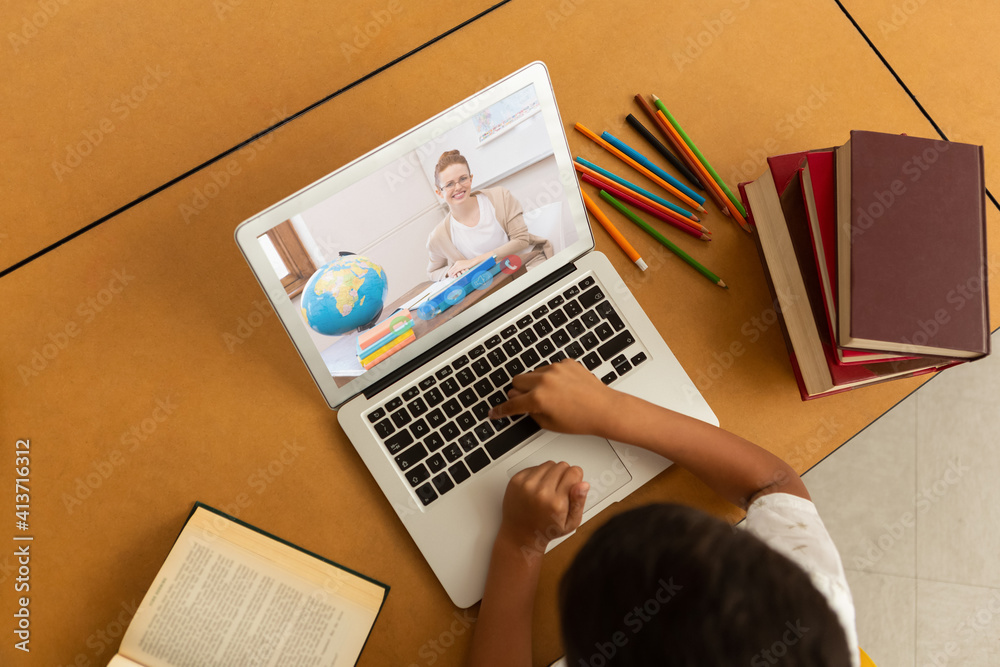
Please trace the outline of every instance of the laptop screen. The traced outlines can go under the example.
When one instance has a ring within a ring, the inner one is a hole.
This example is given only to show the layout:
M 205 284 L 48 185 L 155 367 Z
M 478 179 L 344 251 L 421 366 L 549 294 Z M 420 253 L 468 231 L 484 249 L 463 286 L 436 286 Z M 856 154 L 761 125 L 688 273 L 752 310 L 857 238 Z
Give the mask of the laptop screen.
M 241 225 L 236 235 L 262 285 L 331 405 L 336 405 L 501 302 L 505 291 L 516 290 L 584 253 L 593 243 L 582 208 L 564 133 L 543 66 L 533 65 L 470 98 Z

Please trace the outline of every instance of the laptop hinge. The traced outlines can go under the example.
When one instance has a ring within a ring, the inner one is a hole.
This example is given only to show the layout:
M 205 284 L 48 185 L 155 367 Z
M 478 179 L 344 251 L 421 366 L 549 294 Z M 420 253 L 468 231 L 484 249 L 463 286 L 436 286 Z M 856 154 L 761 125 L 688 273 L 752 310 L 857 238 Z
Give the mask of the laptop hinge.
M 570 263 L 511 298 L 502 305 L 446 338 L 391 373 L 381 380 L 367 387 L 362 393 L 369 400 L 396 381 L 437 357 L 447 350 L 458 345 L 462 341 L 506 315 L 511 311 L 528 301 L 575 271 L 575 264 Z

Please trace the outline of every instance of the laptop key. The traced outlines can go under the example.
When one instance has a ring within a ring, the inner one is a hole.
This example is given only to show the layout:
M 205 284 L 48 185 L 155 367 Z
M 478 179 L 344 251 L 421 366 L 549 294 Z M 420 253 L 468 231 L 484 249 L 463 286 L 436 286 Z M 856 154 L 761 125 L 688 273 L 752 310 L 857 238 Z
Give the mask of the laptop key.
M 404 401 L 408 401 L 414 398 L 419 395 L 420 391 L 418 387 L 414 386 L 409 388 L 403 392 L 402 397 Z
M 548 320 L 550 324 L 554 327 L 560 327 L 565 324 L 568 320 L 568 316 L 561 310 L 556 310 L 549 316 Z
M 532 317 L 529 315 L 527 315 L 516 321 L 516 325 L 518 329 L 523 329 L 529 325 L 532 321 Z
M 564 301 L 563 296 L 557 296 L 552 299 L 548 301 L 547 306 L 548 305 L 550 309 L 554 309 L 561 305 Z
M 443 469 L 446 465 L 444 459 L 441 454 L 435 454 L 426 460 L 426 464 L 431 473 L 436 473 Z
M 400 397 L 395 397 L 389 401 L 385 404 L 385 408 L 387 412 L 391 412 L 401 407 L 403 403 L 403 399 Z
M 403 430 L 386 439 L 384 443 L 390 454 L 397 454 L 415 441 L 410 432 L 406 430 Z
M 424 414 L 428 409 L 427 404 L 419 397 L 408 403 L 406 406 L 414 417 Z
M 567 299 L 570 299 L 578 294 L 579 294 L 580 290 L 577 286 L 573 286 L 563 292 L 563 296 Z
M 511 419 L 504 417 L 494 420 L 490 420 L 490 424 L 493 425 L 494 429 L 498 432 L 507 426 L 511 423 Z
M 568 334 L 574 338 L 577 337 L 585 331 L 586 329 L 582 323 L 578 320 L 573 320 L 567 324 L 565 328 Z
M 478 446 L 478 442 L 472 433 L 468 433 L 459 438 L 458 443 L 464 452 L 469 452 Z
M 511 339 L 504 343 L 503 346 L 504 351 L 506 352 L 508 356 L 512 357 L 521 352 L 523 349 L 519 342 L 515 339 Z
M 426 506 L 438 498 L 437 494 L 434 490 L 432 484 L 429 482 L 416 489 L 416 492 L 423 505 Z
M 476 377 L 472 370 L 468 368 L 463 368 L 457 372 L 455 377 L 463 388 L 475 381 Z
M 547 338 L 540 341 L 535 348 L 541 357 L 548 357 L 556 350 L 556 346 Z
M 461 458 L 463 454 L 458 444 L 452 443 L 445 448 L 442 453 L 448 462 L 453 462 Z
M 586 309 L 591 307 L 606 297 L 600 287 L 594 287 L 586 291 L 580 295 L 578 299 L 582 307 Z
M 448 417 L 453 417 L 459 413 L 462 409 L 460 405 L 456 399 L 451 399 L 442 406 L 445 413 Z
M 438 492 L 443 495 L 455 487 L 454 483 L 448 475 L 447 472 L 442 472 L 434 477 L 432 481 Z
M 635 342 L 634 336 L 627 330 L 625 330 L 600 346 L 597 350 L 602 359 L 606 360 L 616 355 Z
M 416 486 L 430 477 L 430 475 L 425 466 L 421 464 L 412 468 L 406 473 L 406 477 L 411 486 Z
M 580 342 L 584 347 L 588 351 L 592 349 L 597 346 L 600 341 L 597 337 L 594 332 L 588 332 L 582 338 L 581 336 Z
M 487 423 L 483 423 L 476 427 L 474 431 L 481 442 L 485 442 L 491 438 L 495 433 L 491 425 Z
M 626 327 L 624 323 L 616 312 L 613 311 L 606 316 L 607 320 L 615 331 L 620 331 Z
M 533 328 L 536 334 L 540 337 L 545 336 L 553 331 L 554 327 L 550 324 L 548 320 L 541 320 L 536 322 Z
M 487 348 L 491 349 L 495 347 L 502 341 L 500 334 L 493 336 L 486 340 L 485 344 Z
M 510 325 L 502 330 L 500 335 L 505 339 L 509 338 L 517 332 L 517 329 L 515 325 Z
M 413 422 L 410 426 L 410 430 L 414 437 L 419 439 L 431 431 L 425 420 L 421 418 Z
M 559 362 L 567 358 L 566 354 L 562 351 L 557 351 L 549 360 L 549 364 L 554 364 Z
M 603 322 L 597 326 L 594 331 L 600 339 L 602 341 L 606 340 L 614 334 L 613 329 L 607 322 Z
M 370 423 L 374 424 L 385 417 L 385 412 L 383 408 L 379 408 L 374 411 L 368 414 L 367 416 L 370 422 Z
M 615 371 L 611 371 L 601 378 L 601 381 L 607 386 L 617 378 Z
M 525 369 L 522 363 L 519 359 L 515 358 L 505 364 L 504 369 L 508 372 L 511 377 L 524 373 Z
M 476 383 L 473 387 L 480 398 L 487 396 L 493 389 L 493 385 L 488 378 L 484 378 Z
M 435 375 L 439 380 L 443 379 L 450 375 L 454 371 L 450 366 L 446 366 L 436 371 Z
M 377 434 L 383 439 L 392 434 L 395 430 L 389 418 L 386 418 L 374 425 L 374 428 Z
M 602 301 L 597 305 L 596 309 L 601 316 L 606 317 L 614 311 L 613 307 L 609 301 Z
M 426 419 L 432 428 L 436 428 L 446 421 L 446 417 L 440 409 L 434 409 L 428 413 Z
M 599 324 L 601 320 L 599 315 L 593 310 L 589 310 L 582 315 L 580 319 L 587 327 L 589 329 Z
M 485 345 L 478 345 L 469 351 L 469 355 L 470 359 L 475 359 L 485 353 Z
M 448 470 L 457 485 L 463 482 L 471 476 L 471 474 L 465 464 L 461 460 L 453 465 Z
M 433 407 L 438 404 L 442 401 L 444 397 L 439 389 L 435 387 L 425 393 L 423 397 L 426 402 L 427 402 L 428 406 Z
M 477 377 L 481 377 L 487 373 L 491 370 L 491 365 L 487 359 L 479 359 L 472 364 L 472 368 L 475 373 Z
M 475 403 L 478 398 L 475 391 L 471 388 L 465 390 L 457 396 L 463 407 L 469 407 Z
M 565 313 L 571 318 L 578 316 L 583 310 L 579 303 L 575 300 L 568 302 L 564 308 Z
M 502 386 L 510 379 L 505 369 L 499 367 L 488 376 L 491 382 L 498 387 Z
M 487 354 L 487 358 L 494 367 L 498 366 L 504 362 L 507 358 L 502 349 L 496 349 Z
M 595 280 L 592 276 L 588 276 L 579 283 L 579 288 L 584 289 L 594 284 Z
M 433 432 L 424 439 L 424 444 L 429 451 L 435 451 L 444 445 L 444 440 L 441 434 Z
M 583 357 L 582 361 L 585 366 L 587 370 L 592 371 L 599 366 L 602 362 L 599 356 L 596 352 L 592 352 Z
M 574 342 L 565 348 L 565 353 L 571 358 L 576 359 L 584 354 L 584 350 L 578 342 Z
M 433 376 L 429 376 L 421 380 L 418 384 L 421 390 L 425 390 L 434 385 L 438 380 Z
M 393 413 L 392 413 L 391 417 L 393 421 L 397 427 L 401 427 L 411 421 L 411 417 L 404 407 L 400 409 Z
M 477 422 L 470 411 L 467 411 L 456 417 L 455 421 L 460 428 L 465 431 L 473 427 Z
M 422 444 L 416 444 L 404 450 L 402 453 L 395 456 L 396 461 L 401 470 L 406 470 L 427 456 L 428 453 Z
M 549 307 L 543 305 L 532 311 L 531 315 L 537 320 L 545 315 L 549 312 Z
M 614 367 L 615 371 L 617 372 L 619 376 L 622 376 L 630 370 L 632 369 L 632 366 L 626 361 L 621 364 Z
M 469 363 L 469 359 L 467 355 L 463 355 L 455 359 L 452 363 L 452 367 L 457 370 L 463 367 Z
M 648 358 L 644 352 L 640 352 L 631 358 L 631 362 L 633 366 L 637 366 L 646 360 Z
M 618 365 L 625 362 L 627 358 L 624 354 L 620 354 L 612 359 L 611 359 L 610 363 L 614 366 Z
M 569 334 L 563 329 L 559 329 L 554 332 L 550 338 L 553 343 L 558 347 L 562 347 L 569 342 L 570 338 Z
M 466 455 L 465 461 L 468 465 L 470 470 L 474 473 L 479 471 L 486 467 L 489 464 L 490 460 L 485 451 L 481 448 L 480 448 Z
M 529 437 L 540 430 L 540 426 L 530 417 L 515 422 L 484 445 L 494 461 L 510 451 Z
M 452 422 L 448 422 L 442 426 L 440 432 L 446 441 L 454 440 L 461 432 L 458 426 Z
M 475 406 L 472 411 L 475 416 L 481 421 L 486 419 L 488 415 L 490 409 L 490 405 L 487 401 L 482 401 Z
M 525 346 L 529 346 L 533 343 L 538 339 L 534 331 L 530 329 L 526 329 L 518 334 L 518 340 Z
M 541 359 L 538 353 L 533 349 L 529 349 L 520 357 L 526 368 L 533 369 L 538 364 Z
M 440 385 L 440 389 L 443 391 L 445 396 L 449 397 L 456 393 L 460 388 L 458 384 L 454 378 L 448 378 Z

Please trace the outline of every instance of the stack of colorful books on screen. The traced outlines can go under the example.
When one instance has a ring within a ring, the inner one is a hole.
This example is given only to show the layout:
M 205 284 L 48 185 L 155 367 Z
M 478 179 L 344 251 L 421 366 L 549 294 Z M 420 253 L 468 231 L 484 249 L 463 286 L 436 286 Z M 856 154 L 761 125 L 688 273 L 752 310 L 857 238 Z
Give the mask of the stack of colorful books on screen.
M 373 327 L 358 334 L 357 347 L 357 355 L 362 366 L 367 370 L 399 351 L 415 339 L 413 328 L 414 322 L 410 311 L 403 309 L 395 312 L 390 316 Z
M 739 185 L 803 400 L 827 395 L 883 381 L 927 373 L 987 355 L 990 351 L 987 279 L 985 199 L 982 146 L 865 131 L 854 131 L 844 146 L 769 157 L 766 172 L 755 181 Z

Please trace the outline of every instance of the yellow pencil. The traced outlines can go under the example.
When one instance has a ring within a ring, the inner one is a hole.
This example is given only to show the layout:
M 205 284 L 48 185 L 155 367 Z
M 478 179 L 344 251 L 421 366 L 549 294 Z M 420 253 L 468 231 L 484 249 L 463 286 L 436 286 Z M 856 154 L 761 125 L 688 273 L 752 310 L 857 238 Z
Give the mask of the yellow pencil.
M 583 198 L 587 209 L 590 213 L 606 230 L 609 234 L 635 264 L 643 271 L 647 270 L 647 265 L 636 250 L 634 248 L 597 206 L 595 202 L 584 192 L 582 192 Z

